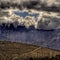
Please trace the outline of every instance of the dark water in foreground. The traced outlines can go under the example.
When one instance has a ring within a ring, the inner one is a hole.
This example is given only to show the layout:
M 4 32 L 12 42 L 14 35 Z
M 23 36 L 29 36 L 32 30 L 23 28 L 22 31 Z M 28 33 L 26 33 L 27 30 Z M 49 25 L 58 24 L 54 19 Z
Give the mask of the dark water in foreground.
M 1 41 L 5 40 L 14 42 L 18 42 L 30 44 L 34 45 L 47 47 L 60 50 L 60 30 L 56 29 L 58 30 L 48 31 L 46 31 L 42 30 L 44 31 L 40 30 L 41 31 L 35 30 L 29 30 L 27 31 L 26 29 L 26 31 L 22 29 L 23 30 L 17 30 L 19 31 L 15 30 L 5 30 L 1 29 L 3 30 L 0 29 L 0 40 L 3 40 Z

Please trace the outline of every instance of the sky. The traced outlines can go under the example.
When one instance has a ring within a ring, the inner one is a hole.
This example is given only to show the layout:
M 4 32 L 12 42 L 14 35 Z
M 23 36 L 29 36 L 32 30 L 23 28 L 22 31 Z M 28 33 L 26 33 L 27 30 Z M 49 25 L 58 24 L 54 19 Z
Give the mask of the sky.
M 60 0 L 0 0 L 0 4 L 1 2 L 6 3 L 4 2 L 16 3 L 20 5 L 22 7 L 19 7 L 24 9 L 25 8 L 31 9 L 35 9 L 42 10 L 40 9 L 44 10 L 49 9 L 46 7 L 52 7 L 52 6 L 57 8 L 54 8 L 58 11 L 60 11 Z M 53 11 L 55 10 L 51 8 Z
M 47 6 L 57 5 L 55 6 L 59 5 L 60 1 L 60 0 L 0 0 L 1 1 L 10 1 L 11 3 L 14 2 L 22 4 L 22 3 L 25 4 L 23 3 L 29 4 L 30 4 L 33 2 L 34 3 L 35 2 L 36 3 L 42 5 L 40 4 L 45 4 Z M 27 2 L 28 2 L 29 3 L 27 3 Z M 38 2 L 39 3 L 37 3 L 37 2 Z M 32 4 L 32 5 L 33 5 L 34 4 Z

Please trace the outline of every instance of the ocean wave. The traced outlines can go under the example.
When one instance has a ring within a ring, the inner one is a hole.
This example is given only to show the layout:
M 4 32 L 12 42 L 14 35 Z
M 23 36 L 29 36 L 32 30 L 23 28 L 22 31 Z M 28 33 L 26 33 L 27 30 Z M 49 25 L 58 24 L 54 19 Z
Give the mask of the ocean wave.
M 0 24 L 1 26 L 4 22 L 6 24 L 4 25 L 10 26 L 11 22 L 12 23 L 14 27 L 21 26 L 19 25 L 24 26 L 27 28 L 31 27 L 29 26 L 34 26 L 36 30 L 37 29 L 42 29 L 47 30 L 56 29 L 60 29 L 60 14 L 58 13 L 49 12 L 43 11 L 29 10 L 21 10 L 23 11 L 16 9 L 18 10 L 11 9 L 7 10 L 9 9 L 1 11 L 0 16 L 1 14 L 0 20 Z M 26 15 L 26 16 L 23 15 L 27 14 Z M 29 13 L 29 11 L 30 11 L 30 12 Z M 16 12 L 16 13 L 15 14 L 15 12 Z M 23 16 L 24 16 L 24 17 L 23 18 Z

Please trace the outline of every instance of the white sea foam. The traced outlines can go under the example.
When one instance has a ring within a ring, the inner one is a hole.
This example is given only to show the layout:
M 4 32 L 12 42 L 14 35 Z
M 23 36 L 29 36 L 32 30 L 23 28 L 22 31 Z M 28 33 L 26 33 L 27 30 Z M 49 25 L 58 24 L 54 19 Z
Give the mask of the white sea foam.
M 9 23 L 9 22 L 14 24 L 14 26 L 20 25 L 22 25 L 20 24 L 27 26 L 25 27 L 30 28 L 28 27 L 32 25 L 37 29 L 47 29 L 47 30 L 60 28 L 60 14 L 59 16 L 60 13 L 56 13 L 43 11 L 40 11 L 32 10 L 32 8 L 30 13 L 33 14 L 34 14 L 34 12 L 39 14 L 39 16 L 38 16 L 36 21 L 34 16 L 26 16 L 24 19 L 23 17 L 18 15 L 14 13 L 15 11 L 18 12 L 19 11 L 20 12 L 24 12 L 25 10 L 21 11 L 17 9 L 16 10 L 12 9 L 10 9 L 8 10 L 0 11 L 4 14 L 4 12 L 8 12 L 8 15 L 1 15 L 3 16 L 1 17 L 0 18 L 0 22 L 1 20 L 0 24 L 1 23 L 6 22 L 4 23 Z M 29 13 L 29 10 L 26 10 L 28 13 Z M 17 22 L 17 25 L 16 24 Z

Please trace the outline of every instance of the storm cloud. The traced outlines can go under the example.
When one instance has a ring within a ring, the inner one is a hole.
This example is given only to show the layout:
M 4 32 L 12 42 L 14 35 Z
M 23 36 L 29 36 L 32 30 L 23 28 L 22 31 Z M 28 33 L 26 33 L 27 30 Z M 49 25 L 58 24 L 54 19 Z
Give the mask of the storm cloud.
M 24 8 L 28 8 L 28 9 L 37 9 L 37 10 L 60 11 L 60 8 L 59 8 L 60 7 L 60 0 L 2 0 L 0 2 L 1 3 L 0 5 L 2 4 L 2 5 L 5 4 L 4 7 L 7 4 L 6 8 L 8 6 L 18 7 L 18 8 L 21 8 L 24 9 Z M 2 3 L 3 3 L 3 4 Z

